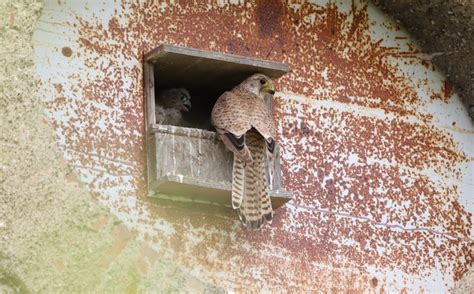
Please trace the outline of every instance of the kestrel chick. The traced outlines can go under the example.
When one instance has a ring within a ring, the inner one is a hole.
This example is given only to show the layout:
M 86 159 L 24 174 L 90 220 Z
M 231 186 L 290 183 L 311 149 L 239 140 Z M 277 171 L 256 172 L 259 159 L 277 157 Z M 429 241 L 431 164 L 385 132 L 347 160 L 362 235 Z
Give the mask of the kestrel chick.
M 184 88 L 172 88 L 161 91 L 156 98 L 155 113 L 157 123 L 162 124 L 180 126 L 184 126 L 185 124 L 182 116 L 183 112 L 188 112 L 191 108 L 191 97 L 189 91 Z
M 268 186 L 265 168 L 265 158 L 273 159 L 277 148 L 275 140 L 276 135 L 275 126 L 272 115 L 264 101 L 266 95 L 275 93 L 273 84 L 270 78 L 262 74 L 254 74 L 230 91 L 223 94 L 217 99 L 211 114 L 212 124 L 228 149 L 234 153 L 234 159 L 232 181 L 232 207 L 238 210 L 239 217 L 246 227 L 257 229 L 263 224 L 264 219 L 271 223 L 273 213 L 270 198 L 268 192 Z

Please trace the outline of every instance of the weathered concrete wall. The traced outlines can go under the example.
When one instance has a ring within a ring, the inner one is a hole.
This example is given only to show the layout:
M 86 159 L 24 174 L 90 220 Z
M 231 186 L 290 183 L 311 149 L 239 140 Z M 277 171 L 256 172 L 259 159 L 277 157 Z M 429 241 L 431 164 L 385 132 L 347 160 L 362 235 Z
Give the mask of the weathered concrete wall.
M 143 243 L 130 236 L 130 244 L 145 244 L 156 251 L 156 258 L 163 261 L 172 260 L 182 274 L 167 281 L 174 287 L 194 287 L 182 281 L 194 276 L 201 285 L 212 284 L 227 289 L 243 290 L 258 289 L 281 292 L 352 290 L 359 291 L 450 290 L 472 264 L 473 236 L 472 220 L 473 146 L 474 127 L 458 97 L 404 31 L 373 7 L 364 2 L 331 4 L 326 2 L 287 4 L 269 0 L 252 3 L 233 1 L 211 1 L 204 6 L 162 1 L 155 4 L 116 3 L 47 1 L 34 34 L 36 69 L 41 81 L 40 92 L 60 153 L 87 189 L 135 234 Z M 277 212 L 272 226 L 257 232 L 244 231 L 232 210 L 193 204 L 182 205 L 148 199 L 145 194 L 144 173 L 142 55 L 162 42 L 286 62 L 293 70 L 279 81 L 275 110 L 282 150 L 284 186 L 295 192 L 295 201 Z M 86 207 L 98 207 L 84 195 L 75 197 L 67 191 L 53 189 L 50 197 L 81 207 L 68 215 L 89 219 Z M 89 240 L 66 222 L 55 242 L 69 244 L 69 238 Z M 114 277 L 98 276 L 96 281 L 109 281 L 101 290 L 121 280 L 125 272 L 117 266 Z M 99 238 L 113 235 L 113 221 L 105 229 L 91 234 Z M 24 234 L 18 246 L 27 253 L 30 239 Z M 139 289 L 151 287 L 154 275 L 148 274 Z M 115 261 L 126 248 L 118 244 L 112 252 L 120 252 L 107 260 Z M 71 262 L 69 275 L 84 268 Z M 152 271 L 158 278 L 167 276 L 162 268 Z M 34 260 L 29 265 L 34 268 L 47 262 Z M 47 276 L 40 279 L 44 283 L 58 276 Z M 63 248 L 51 241 L 47 247 Z M 41 140 L 38 145 L 53 150 Z M 66 248 L 62 256 L 72 258 Z M 52 167 L 61 166 L 58 162 L 50 162 Z M 18 261 L 28 260 L 24 254 Z M 25 277 L 19 269 L 17 275 Z

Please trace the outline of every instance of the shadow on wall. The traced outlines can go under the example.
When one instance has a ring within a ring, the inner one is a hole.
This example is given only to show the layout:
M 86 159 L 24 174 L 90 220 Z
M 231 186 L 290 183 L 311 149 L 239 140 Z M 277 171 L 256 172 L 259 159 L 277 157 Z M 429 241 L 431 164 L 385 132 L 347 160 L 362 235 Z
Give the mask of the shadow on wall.
M 403 24 L 404 28 L 412 34 L 419 42 L 424 51 L 432 56 L 431 61 L 446 74 L 448 80 L 455 85 L 456 91 L 463 100 L 473 121 L 474 119 L 474 61 L 472 57 L 474 53 L 474 3 L 470 0 L 447 1 L 443 0 L 426 1 L 420 0 L 399 1 L 395 0 L 373 0 L 374 4 Z

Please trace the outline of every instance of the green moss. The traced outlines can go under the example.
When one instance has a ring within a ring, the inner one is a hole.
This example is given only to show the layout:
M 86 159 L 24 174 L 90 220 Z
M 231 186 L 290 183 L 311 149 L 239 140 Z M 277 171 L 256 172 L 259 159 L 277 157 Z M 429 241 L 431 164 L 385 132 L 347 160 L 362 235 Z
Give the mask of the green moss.
M 8 272 L 8 271 L 0 269 L 0 293 L 18 293 L 23 294 L 30 293 L 26 286 L 20 278 L 14 274 Z

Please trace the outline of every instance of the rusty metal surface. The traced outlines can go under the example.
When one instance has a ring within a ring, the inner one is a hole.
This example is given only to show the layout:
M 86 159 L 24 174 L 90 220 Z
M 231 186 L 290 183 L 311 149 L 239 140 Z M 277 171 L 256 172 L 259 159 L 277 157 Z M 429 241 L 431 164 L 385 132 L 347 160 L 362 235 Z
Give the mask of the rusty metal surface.
M 96 197 L 161 254 L 199 278 L 229 289 L 242 290 L 253 288 L 278 291 L 331 291 L 345 289 L 360 291 L 420 291 L 449 290 L 473 263 L 473 230 L 474 128 L 458 97 L 431 64 L 429 55 L 423 54 L 399 27 L 367 3 L 342 1 L 335 4 L 328 1 L 298 2 L 290 4 L 268 0 L 252 2 L 220 0 L 197 4 L 186 1 L 161 1 L 139 5 L 134 2 L 47 2 L 34 37 L 37 69 L 41 79 L 47 115 L 57 136 L 59 148 Z M 292 71 L 278 81 L 274 112 L 278 123 L 282 154 L 283 186 L 294 192 L 295 200 L 276 215 L 272 226 L 257 232 L 244 231 L 232 210 L 201 206 L 179 206 L 146 198 L 144 177 L 143 54 L 162 42 L 288 63 Z

